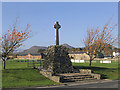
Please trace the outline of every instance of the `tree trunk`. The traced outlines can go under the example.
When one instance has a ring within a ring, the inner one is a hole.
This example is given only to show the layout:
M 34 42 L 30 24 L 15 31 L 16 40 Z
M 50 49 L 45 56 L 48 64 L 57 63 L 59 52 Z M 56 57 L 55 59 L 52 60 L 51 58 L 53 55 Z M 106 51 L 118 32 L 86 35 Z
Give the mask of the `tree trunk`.
M 4 62 L 3 66 L 4 64 L 3 68 L 4 70 L 6 66 L 6 62 L 7 58 L 2 58 L 3 63 Z
M 90 60 L 89 65 L 91 68 L 92 61 L 91 57 Z
M 4 59 L 4 65 L 3 69 L 5 69 L 5 63 L 6 61 Z

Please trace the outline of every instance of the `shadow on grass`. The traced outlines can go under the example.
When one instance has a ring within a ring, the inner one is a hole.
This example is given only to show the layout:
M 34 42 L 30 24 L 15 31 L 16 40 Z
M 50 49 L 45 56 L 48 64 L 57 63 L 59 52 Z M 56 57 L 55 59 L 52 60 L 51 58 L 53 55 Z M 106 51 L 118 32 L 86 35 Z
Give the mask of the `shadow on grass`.
M 108 78 L 107 75 L 101 74 L 99 75 L 101 75 L 101 79 L 107 79 Z
M 1 71 L 5 71 L 16 70 L 32 70 L 34 68 L 19 68 L 15 69 L 7 69 Z
M 104 70 L 109 68 L 98 67 L 94 67 L 90 66 L 92 67 L 86 66 L 73 66 L 73 68 L 78 69 L 85 69 L 98 70 Z

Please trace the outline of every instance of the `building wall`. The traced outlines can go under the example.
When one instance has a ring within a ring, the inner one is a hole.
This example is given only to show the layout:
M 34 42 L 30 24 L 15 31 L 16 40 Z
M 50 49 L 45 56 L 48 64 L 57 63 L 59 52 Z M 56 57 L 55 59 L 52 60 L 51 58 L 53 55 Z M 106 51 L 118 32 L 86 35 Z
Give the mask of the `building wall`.
M 79 60 L 89 60 L 90 59 L 89 55 L 88 55 L 85 53 L 81 54 L 69 54 L 70 59 L 72 56 L 72 59 Z
M 17 59 L 41 59 L 43 57 L 41 55 L 37 56 L 34 56 L 30 54 L 29 54 L 25 56 L 17 56 Z
M 72 56 L 72 59 L 77 60 L 89 60 L 90 58 L 88 57 L 90 56 L 85 53 L 81 54 L 69 54 L 70 59 Z M 30 54 L 29 54 L 25 56 L 17 56 L 17 59 L 41 59 L 43 57 L 41 55 L 37 56 L 34 56 Z

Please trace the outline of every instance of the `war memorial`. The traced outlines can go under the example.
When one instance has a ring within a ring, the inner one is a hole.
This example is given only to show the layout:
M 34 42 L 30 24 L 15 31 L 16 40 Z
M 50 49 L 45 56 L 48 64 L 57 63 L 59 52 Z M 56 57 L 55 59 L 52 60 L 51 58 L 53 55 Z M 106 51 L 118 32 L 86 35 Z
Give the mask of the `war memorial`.
M 92 71 L 89 69 L 74 69 L 74 66 L 73 68 L 72 63 L 69 57 L 68 49 L 65 47 L 61 45 L 59 45 L 59 30 L 61 27 L 58 22 L 55 22 L 55 25 L 52 26 L 55 28 L 55 45 L 51 46 L 48 47 L 47 51 L 47 55 L 43 65 L 43 67 L 40 71 L 41 74 L 50 79 L 56 82 L 64 83 L 65 82 L 76 82 L 85 80 L 89 80 L 100 79 L 100 75 L 98 74 L 94 74 L 93 71 Z

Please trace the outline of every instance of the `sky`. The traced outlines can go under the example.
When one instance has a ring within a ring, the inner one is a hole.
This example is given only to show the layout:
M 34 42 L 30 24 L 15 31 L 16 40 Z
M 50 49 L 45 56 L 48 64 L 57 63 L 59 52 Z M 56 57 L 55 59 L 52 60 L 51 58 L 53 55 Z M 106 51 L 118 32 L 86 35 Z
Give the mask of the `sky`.
M 103 24 L 104 26 L 112 16 L 112 23 L 118 23 L 118 3 L 116 2 L 3 2 L 2 5 L 2 33 L 7 32 L 7 31 L 10 27 L 8 26 L 11 25 L 15 22 L 17 16 L 18 17 L 19 17 L 18 23 L 20 24 L 21 28 L 25 27 L 28 24 L 32 25 L 31 26 L 32 33 L 32 37 L 23 43 L 24 45 L 20 48 L 23 49 L 27 49 L 33 46 L 46 46 L 55 45 L 55 30 L 53 27 L 53 26 L 55 23 L 55 21 L 58 21 L 61 26 L 61 27 L 59 30 L 59 43 L 62 44 L 66 43 L 72 46 L 77 48 L 80 47 L 84 47 L 83 39 L 86 35 L 86 32 L 87 28 L 94 28 L 98 27 L 102 28 Z M 114 34 L 118 33 L 117 30 L 117 28 L 115 28 Z

